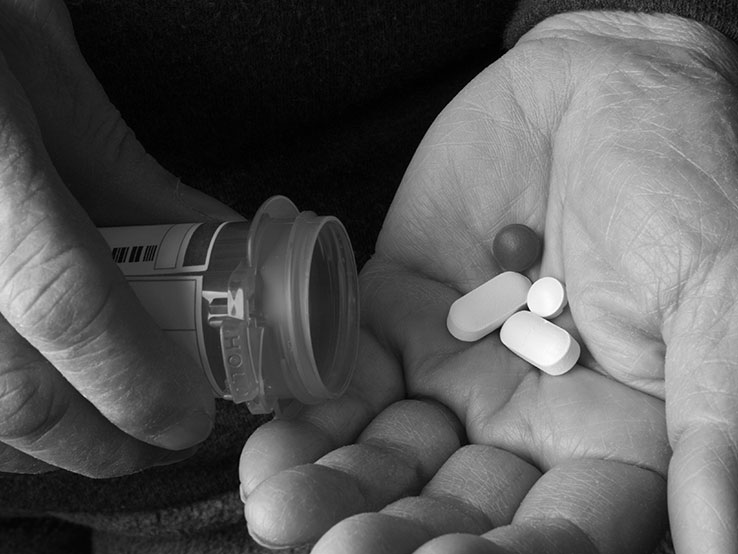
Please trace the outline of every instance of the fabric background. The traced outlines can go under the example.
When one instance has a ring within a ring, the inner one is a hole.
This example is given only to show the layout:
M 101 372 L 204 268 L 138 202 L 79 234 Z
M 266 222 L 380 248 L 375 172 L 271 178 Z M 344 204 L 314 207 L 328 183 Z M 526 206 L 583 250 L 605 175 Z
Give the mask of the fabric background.
M 516 8 L 512 20 L 505 33 L 505 45 L 510 48 L 522 33 L 547 17 L 558 13 L 581 10 L 607 10 L 636 11 L 648 13 L 667 13 L 693 19 L 713 27 L 735 41 L 738 40 L 738 7 L 734 0 L 709 0 L 705 1 L 685 0 L 521 0 Z

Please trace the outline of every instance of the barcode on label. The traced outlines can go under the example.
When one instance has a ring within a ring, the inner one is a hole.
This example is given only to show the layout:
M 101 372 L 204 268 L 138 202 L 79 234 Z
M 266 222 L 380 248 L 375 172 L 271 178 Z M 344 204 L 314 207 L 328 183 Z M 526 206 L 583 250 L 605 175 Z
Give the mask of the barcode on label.
M 114 247 L 111 252 L 114 261 L 118 264 L 129 263 L 150 262 L 155 259 L 158 245 L 140 245 L 137 246 Z

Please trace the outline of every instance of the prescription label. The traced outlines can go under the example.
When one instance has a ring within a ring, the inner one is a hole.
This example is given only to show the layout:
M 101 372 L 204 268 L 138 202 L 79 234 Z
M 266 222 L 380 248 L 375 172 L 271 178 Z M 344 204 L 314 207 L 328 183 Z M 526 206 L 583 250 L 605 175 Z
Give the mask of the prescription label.
M 129 278 L 128 283 L 142 304 L 165 334 L 177 344 L 205 369 L 209 372 L 210 368 L 204 342 L 202 324 L 202 276 L 175 276 L 161 277 L 151 276 Z
M 202 366 L 207 376 L 211 376 L 211 366 L 207 356 L 203 319 L 203 274 L 208 268 L 214 242 L 225 222 L 160 225 L 106 228 L 99 229 L 111 250 L 111 256 L 125 276 L 132 290 L 160 328 L 177 344 Z
M 208 266 L 213 243 L 225 223 L 203 223 L 160 225 L 104 228 L 99 229 L 111 249 L 111 256 L 125 276 L 183 273 L 205 271 Z

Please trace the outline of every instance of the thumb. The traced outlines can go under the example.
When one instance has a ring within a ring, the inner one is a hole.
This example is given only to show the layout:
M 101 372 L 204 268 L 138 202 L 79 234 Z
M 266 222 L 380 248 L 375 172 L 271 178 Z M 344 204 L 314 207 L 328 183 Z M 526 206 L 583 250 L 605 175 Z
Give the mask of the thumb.
M 68 11 L 61 0 L 26 0 L 22 2 L 0 2 L 0 47 L 10 68 L 24 89 L 35 113 L 45 146 L 57 171 L 66 185 L 98 226 L 239 218 L 238 214 L 220 202 L 183 184 L 154 160 L 145 150 L 109 99 L 82 56 L 75 39 Z

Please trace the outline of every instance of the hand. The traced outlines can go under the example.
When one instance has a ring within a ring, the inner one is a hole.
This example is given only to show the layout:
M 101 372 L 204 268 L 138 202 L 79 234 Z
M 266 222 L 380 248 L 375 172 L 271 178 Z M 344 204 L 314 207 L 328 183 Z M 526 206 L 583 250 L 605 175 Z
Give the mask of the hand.
M 95 477 L 119 475 L 184 458 L 209 434 L 214 409 L 212 395 L 200 369 L 165 338 L 137 302 L 115 265 L 95 226 L 201 220 L 205 214 L 222 214 L 226 209 L 213 200 L 186 188 L 148 156 L 113 108 L 78 51 L 66 9 L 60 0 L 0 0 L 0 216 L 3 222 L 0 237 L 0 472 L 40 472 L 56 467 Z
M 245 513 L 251 535 L 265 544 L 282 546 L 319 540 L 313 552 L 532 553 L 651 553 L 665 529 L 667 501 L 677 553 L 738 551 L 738 450 L 738 313 L 735 280 L 738 254 L 738 162 L 734 137 L 738 131 L 736 52 L 727 39 L 698 24 L 675 17 L 585 12 L 551 17 L 527 34 L 511 51 L 472 82 L 438 118 L 417 151 L 388 214 L 373 258 L 362 271 L 363 340 L 356 377 L 348 394 L 336 402 L 307 409 L 296 421 L 271 421 L 247 441 L 240 464 Z M 490 253 L 495 231 L 512 222 L 527 223 L 544 237 L 544 258 L 529 276 L 552 275 L 567 283 L 571 311 L 556 321 L 577 336 L 585 350 L 579 365 L 561 378 L 541 374 L 503 348 L 496 333 L 474 344 L 458 343 L 445 329 L 445 315 L 453 300 L 500 272 Z

